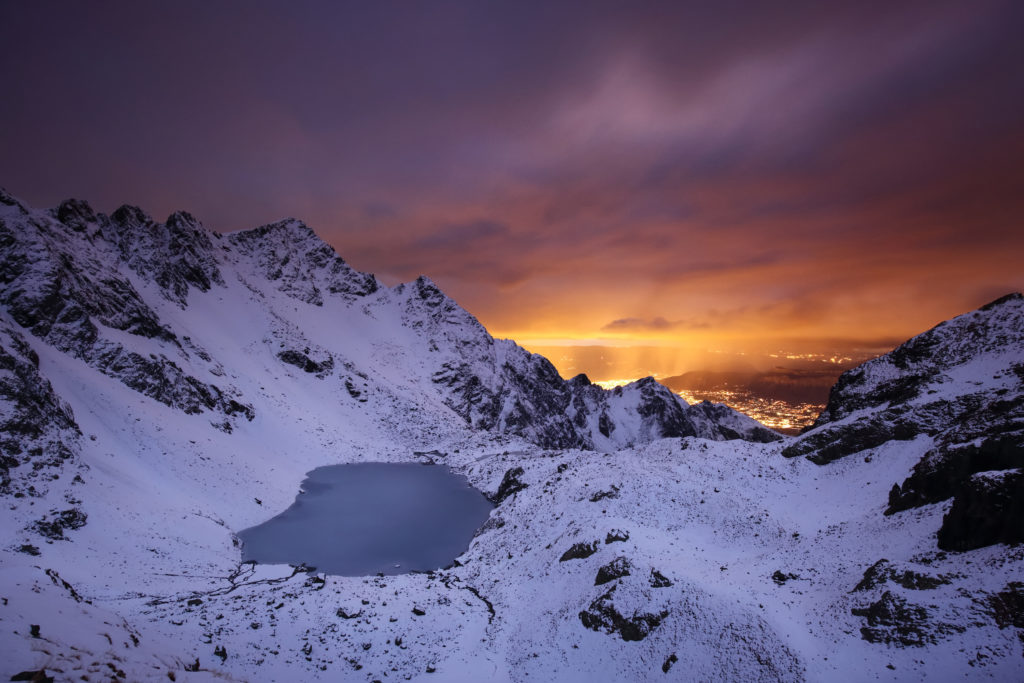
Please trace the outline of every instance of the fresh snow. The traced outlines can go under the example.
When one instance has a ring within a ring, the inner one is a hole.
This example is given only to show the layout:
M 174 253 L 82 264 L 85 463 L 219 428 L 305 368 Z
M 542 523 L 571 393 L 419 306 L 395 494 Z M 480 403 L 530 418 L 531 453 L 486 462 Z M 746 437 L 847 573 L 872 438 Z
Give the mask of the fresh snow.
M 1021 547 L 994 546 L 965 553 L 940 553 L 934 540 L 948 501 L 884 516 L 888 492 L 933 445 L 929 436 L 879 446 L 824 466 L 780 454 L 789 442 L 720 441 L 719 424 L 743 433 L 752 422 L 735 413 L 695 418 L 699 436 L 664 438 L 639 412 L 644 384 L 583 398 L 593 449 L 544 447 L 508 430 L 516 407 L 503 402 L 494 429 L 481 430 L 459 413 L 434 377 L 446 365 L 466 367 L 482 386 L 499 389 L 510 371 L 534 373 L 540 361 L 508 341 L 493 341 L 478 322 L 424 279 L 390 288 L 322 256 L 324 244 L 297 221 L 274 225 L 262 233 L 210 236 L 212 258 L 196 261 L 212 275 L 207 292 L 192 284 L 181 299 L 116 256 L 101 220 L 76 236 L 99 269 L 115 267 L 178 342 L 148 338 L 99 324 L 99 340 L 145 356 L 165 356 L 190 376 L 252 407 L 253 420 L 204 410 L 193 415 L 154 399 L 25 329 L 2 307 L 0 321 L 20 334 L 39 358 L 38 373 L 71 408 L 82 434 L 68 438 L 76 457 L 30 478 L 30 463 L 11 469 L 11 478 L 34 482 L 36 495 L 5 496 L 0 526 L 0 675 L 44 668 L 59 680 L 250 680 L 439 681 L 808 680 L 863 681 L 1024 679 L 1023 647 L 1016 628 L 999 628 L 970 595 L 990 595 L 1024 574 Z M 492 496 L 512 469 L 526 486 L 498 505 L 456 565 L 430 573 L 375 577 L 342 577 L 303 573 L 291 567 L 243 564 L 235 532 L 267 520 L 290 506 L 307 471 L 342 462 L 442 462 Z M 898 647 L 861 638 L 865 619 L 850 612 L 878 599 L 878 592 L 853 592 L 869 567 L 882 560 L 957 580 L 920 593 L 938 621 L 956 626 L 925 647 Z M 610 604 L 625 620 L 650 614 L 659 621 L 641 641 L 585 627 L 580 614 Z M 89 521 L 60 540 L 44 539 L 29 528 L 46 513 L 76 507 Z M 958 387 L 995 375 L 1009 361 L 995 353 L 949 371 Z M 0 218 L 13 226 L 27 216 L 56 232 L 56 220 L 5 201 Z M 318 374 L 281 361 L 277 354 L 290 349 L 331 365 Z M 598 571 L 622 557 L 630 574 L 596 586 Z M 574 544 L 597 542 L 588 558 L 559 560 Z M 607 438 L 598 431 L 600 405 L 618 427 Z M 892 367 L 878 363 L 871 377 L 894 378 Z M 23 543 L 38 546 L 39 556 L 18 552 Z M 144 251 L 134 262 L 149 264 L 155 255 Z M 625 532 L 629 539 L 606 541 L 613 532 Z

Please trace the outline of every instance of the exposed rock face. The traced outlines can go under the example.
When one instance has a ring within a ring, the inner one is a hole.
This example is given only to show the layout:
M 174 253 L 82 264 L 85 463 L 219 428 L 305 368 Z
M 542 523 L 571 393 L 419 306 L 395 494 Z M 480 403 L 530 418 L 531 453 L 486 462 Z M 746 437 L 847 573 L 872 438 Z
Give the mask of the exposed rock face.
M 79 529 L 87 523 L 87 515 L 78 509 L 73 508 L 66 510 L 52 512 L 35 524 L 35 530 L 41 535 L 52 540 L 63 540 L 65 536 L 64 532 L 68 529 Z
M 584 559 L 596 553 L 598 548 L 598 541 L 588 543 L 584 542 L 574 543 L 570 548 L 565 551 L 559 559 L 560 562 L 576 559 Z
M 1017 397 L 1011 400 L 972 394 L 953 403 L 964 408 L 961 418 L 951 427 L 936 435 L 934 447 L 916 464 L 912 473 L 890 496 L 889 511 L 893 512 L 943 500 L 956 495 L 974 473 L 1024 467 L 1024 404 Z
M 890 582 L 895 583 L 909 590 L 927 590 L 936 588 L 950 583 L 950 578 L 943 576 L 938 576 L 906 568 L 897 568 L 889 560 L 882 558 L 866 570 L 862 579 L 854 588 L 854 592 L 870 590 Z
M 16 213 L 12 210 L 0 211 L 0 302 L 16 323 L 38 338 L 149 397 L 189 413 L 212 411 L 227 417 L 240 415 L 252 420 L 253 408 L 229 393 L 184 371 L 174 356 L 186 358 L 180 339 L 164 324 L 120 266 L 125 266 L 145 282 L 151 282 L 165 298 L 183 307 L 191 287 L 203 292 L 222 279 L 214 259 L 211 234 L 185 213 L 173 214 L 165 224 L 158 224 L 136 207 L 122 206 L 109 217 L 96 213 L 84 202 L 70 199 L 53 212 Z M 151 349 L 146 355 L 126 345 L 107 329 L 139 338 L 139 346 Z
M 506 471 L 497 491 L 491 498 L 492 502 L 497 505 L 513 494 L 526 488 L 529 486 L 520 479 L 524 475 L 524 471 L 522 467 L 516 467 Z
M 939 542 L 942 548 L 963 550 L 1001 542 L 1021 542 L 1020 522 L 1024 501 L 1018 468 L 1024 467 L 1024 296 L 1012 293 L 974 311 L 941 324 L 887 354 L 844 373 L 830 395 L 828 405 L 811 429 L 783 450 L 784 456 L 804 456 L 820 465 L 891 442 L 929 435 L 933 443 L 905 481 L 896 483 L 890 491 L 887 514 L 953 498 L 955 504 L 943 524 Z
M 953 631 L 963 631 L 964 627 L 935 621 L 931 617 L 928 609 L 923 606 L 914 604 L 886 590 L 880 599 L 863 608 L 852 608 L 852 614 L 866 618 L 867 625 L 861 628 L 862 637 L 869 642 L 918 647 L 937 642 L 938 636 Z
M 605 544 L 609 544 L 615 542 L 621 542 L 628 541 L 630 537 L 629 532 L 621 529 L 612 529 L 606 533 Z
M 224 284 L 214 254 L 213 241 L 218 238 L 203 228 L 195 218 L 186 212 L 174 212 L 164 224 L 156 223 L 137 207 L 123 206 L 112 214 L 112 226 L 117 229 L 108 236 L 115 241 L 121 257 L 142 279 L 156 283 L 167 298 L 185 307 L 190 289 L 194 288 L 201 292 L 209 291 L 214 284 Z M 91 222 L 101 222 L 94 213 Z
M 830 393 L 828 405 L 811 428 L 838 421 L 859 410 L 907 403 L 931 390 L 941 375 L 975 360 L 982 355 L 1001 355 L 1013 350 L 1020 351 L 1024 338 L 1021 321 L 1024 298 L 1020 293 L 1011 293 L 976 310 L 940 324 L 928 331 L 909 340 L 890 353 L 861 365 L 844 373 Z
M 300 221 L 289 219 L 254 229 L 233 233 L 227 236 L 228 242 L 242 257 L 250 261 L 263 276 L 277 284 L 278 290 L 290 297 L 318 306 L 324 304 L 324 292 L 351 300 L 377 292 L 380 286 L 374 275 L 356 272 L 308 227 Z
M 278 359 L 285 363 L 299 368 L 307 373 L 313 374 L 322 379 L 329 375 L 333 369 L 334 365 L 333 359 L 328 353 L 323 361 L 316 362 L 306 354 L 309 352 L 308 347 L 305 351 L 301 351 L 290 349 L 282 351 L 277 354 Z M 354 393 L 354 397 L 358 398 L 359 394 L 355 389 L 350 380 L 349 382 L 349 392 Z
M 594 585 L 601 585 L 622 577 L 630 575 L 633 568 L 628 559 L 622 556 L 617 557 L 607 564 L 599 568 Z
M 994 619 L 1000 628 L 1014 627 L 1022 630 L 1020 634 L 1022 642 L 1024 639 L 1024 583 L 1015 581 L 1007 584 L 1004 589 L 989 598 L 989 606 Z
M 50 383 L 39 374 L 39 359 L 26 340 L 2 314 L 0 314 L 0 493 L 12 493 L 16 495 L 32 495 L 41 493 L 51 478 L 50 471 L 60 471 L 62 464 L 75 459 L 80 432 L 70 407 L 57 396 Z
M 941 549 L 960 551 L 978 548 L 997 543 L 1024 543 L 1024 473 L 1020 469 L 976 473 L 958 490 L 951 508 L 944 518 L 938 533 L 938 544 Z

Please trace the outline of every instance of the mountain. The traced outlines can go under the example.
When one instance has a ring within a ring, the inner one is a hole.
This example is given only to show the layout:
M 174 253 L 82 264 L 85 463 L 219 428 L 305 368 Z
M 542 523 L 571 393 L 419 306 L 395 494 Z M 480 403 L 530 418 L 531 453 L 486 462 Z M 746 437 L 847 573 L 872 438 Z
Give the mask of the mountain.
M 1002 542 L 1019 543 L 1024 540 L 1024 478 L 1021 473 L 1024 459 L 1024 296 L 1013 292 L 975 311 L 955 318 L 911 339 L 892 352 L 844 373 L 830 393 L 828 404 L 809 433 L 784 449 L 784 456 L 805 455 L 819 464 L 849 456 L 891 441 L 908 441 L 926 435 L 933 442 L 908 477 L 891 488 L 887 515 L 950 499 L 954 502 L 938 534 L 939 546 L 946 550 L 966 550 Z
M 301 222 L 290 220 L 219 236 L 182 211 L 159 223 L 134 206 L 103 215 L 76 199 L 42 211 L 0 192 L 0 576 L 0 675 L 48 675 L 60 680 L 574 680 L 881 680 L 1024 677 L 1024 552 L 1015 533 L 1020 516 L 1021 296 L 1015 295 L 946 323 L 840 378 L 818 423 L 798 438 L 783 438 L 723 405 L 687 405 L 651 378 L 606 392 L 583 376 L 563 380 L 545 359 L 491 335 L 426 277 L 391 288 L 349 266 Z M 453 566 L 427 573 L 369 577 L 327 576 L 288 566 L 242 564 L 237 532 L 266 520 L 291 505 L 306 472 L 321 465 L 356 462 L 418 462 L 447 464 L 497 503 L 489 518 Z
M 434 403 L 442 403 L 473 428 L 520 435 L 543 447 L 615 448 L 667 436 L 700 435 L 709 438 L 778 439 L 775 434 L 738 414 L 723 414 L 724 430 L 702 409 L 694 409 L 651 380 L 608 393 L 582 376 L 564 382 L 548 361 L 510 342 L 496 340 L 470 315 L 425 278 L 388 290 L 372 276 L 354 271 L 304 224 L 291 220 L 225 236 L 208 231 L 186 212 L 173 213 L 164 224 L 155 222 L 137 207 L 123 206 L 108 216 L 94 212 L 85 202 L 70 199 L 51 212 L 32 211 L 9 195 L 3 195 L 0 249 L 3 262 L 1 301 L 12 321 L 39 340 L 155 400 L 188 413 L 211 413 L 224 429 L 254 418 L 254 399 L 236 387 L 223 386 L 224 362 L 201 350 L 204 329 L 197 324 L 184 331 L 174 320 L 188 321 L 197 305 L 191 299 L 234 298 L 232 308 L 250 309 L 268 336 L 258 341 L 268 347 L 277 342 L 276 359 L 320 378 L 341 377 L 353 399 L 363 392 L 402 396 L 405 381 L 416 381 Z M 315 353 L 309 350 L 304 331 L 314 326 L 306 318 L 332 316 L 338 326 L 372 333 L 358 344 L 362 353 L 388 347 L 411 365 L 394 387 L 363 358 L 352 356 L 351 339 L 322 340 Z

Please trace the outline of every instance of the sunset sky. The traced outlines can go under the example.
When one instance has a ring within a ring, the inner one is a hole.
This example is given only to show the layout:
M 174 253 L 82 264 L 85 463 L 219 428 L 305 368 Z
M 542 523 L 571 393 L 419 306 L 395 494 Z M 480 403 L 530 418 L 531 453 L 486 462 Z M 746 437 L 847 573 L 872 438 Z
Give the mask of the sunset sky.
M 1024 285 L 1024 2 L 979 0 L 948 2 L 467 2 L 5 2 L 0 9 L 0 186 L 38 207 L 72 196 L 88 199 L 101 212 L 132 202 L 160 219 L 185 208 L 215 231 L 235 230 L 294 216 L 306 221 L 351 264 L 392 284 L 426 273 L 498 336 L 511 337 L 535 348 L 566 344 L 664 347 L 698 352 L 886 346 Z

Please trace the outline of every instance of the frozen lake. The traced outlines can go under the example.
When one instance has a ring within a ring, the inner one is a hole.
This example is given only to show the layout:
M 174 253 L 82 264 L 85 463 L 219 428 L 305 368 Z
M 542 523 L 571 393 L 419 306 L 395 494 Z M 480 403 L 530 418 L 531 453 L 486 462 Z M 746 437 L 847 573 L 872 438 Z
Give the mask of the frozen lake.
M 485 522 L 493 505 L 462 476 L 454 473 L 446 466 L 400 463 L 361 463 L 320 467 L 308 473 L 294 504 L 276 517 L 239 533 L 244 561 L 255 561 L 262 564 L 305 564 L 327 574 L 350 576 L 404 573 L 437 569 L 448 565 L 466 549 L 476 530 Z

